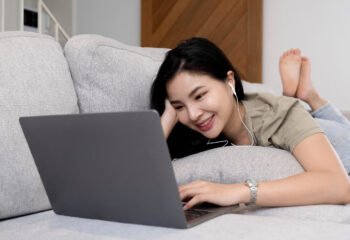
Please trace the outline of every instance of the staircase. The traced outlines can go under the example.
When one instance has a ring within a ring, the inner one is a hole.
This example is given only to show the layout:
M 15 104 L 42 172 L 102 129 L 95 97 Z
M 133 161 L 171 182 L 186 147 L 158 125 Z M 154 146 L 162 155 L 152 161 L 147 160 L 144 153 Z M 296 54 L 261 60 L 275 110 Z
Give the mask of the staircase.
M 0 0 L 0 31 L 6 31 L 13 30 L 38 32 L 38 33 L 50 35 L 56 39 L 63 47 L 69 38 L 69 36 L 57 20 L 45 3 L 41 0 Z

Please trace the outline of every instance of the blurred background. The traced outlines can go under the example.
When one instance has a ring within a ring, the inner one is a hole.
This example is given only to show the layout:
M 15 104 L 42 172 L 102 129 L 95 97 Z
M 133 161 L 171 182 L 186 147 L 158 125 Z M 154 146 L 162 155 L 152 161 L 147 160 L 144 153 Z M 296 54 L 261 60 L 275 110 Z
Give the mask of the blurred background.
M 290 48 L 300 48 L 302 53 L 310 58 L 312 63 L 312 76 L 314 84 L 322 95 L 341 109 L 350 109 L 350 67 L 347 66 L 350 53 L 350 1 L 344 0 L 331 1 L 327 0 L 285 0 L 281 1 L 271 0 L 236 0 L 248 6 L 247 15 L 241 15 L 249 26 L 258 26 L 254 31 L 248 30 L 247 43 L 240 44 L 248 51 L 242 56 L 238 54 L 239 50 L 231 52 L 234 63 L 240 66 L 243 74 L 249 81 L 266 83 L 278 93 L 282 92 L 278 69 L 278 60 L 282 52 Z M 217 3 L 218 8 L 223 5 L 225 0 L 212 0 L 208 1 L 192 0 L 59 0 L 0 0 L 0 21 L 1 31 L 21 30 L 37 32 L 40 24 L 42 33 L 54 36 L 63 47 L 68 38 L 78 34 L 99 34 L 134 46 L 152 46 L 152 42 L 147 42 L 143 34 L 147 27 L 152 34 L 152 29 L 155 25 L 155 19 L 159 19 L 173 16 L 172 10 L 181 8 L 178 2 L 185 4 L 175 23 L 187 21 L 190 28 L 196 14 L 185 14 L 186 10 L 194 12 L 196 8 L 207 12 L 206 22 L 210 24 L 217 19 L 208 17 L 217 10 L 204 5 Z M 222 36 L 223 29 L 234 29 L 229 24 L 236 23 L 232 20 L 238 13 L 230 9 L 221 21 L 222 27 L 217 29 Z M 219 42 L 225 44 L 224 50 L 236 48 L 229 42 L 235 43 L 235 31 L 230 36 L 230 41 Z M 153 18 L 149 19 L 144 15 L 146 2 L 150 9 L 158 9 L 152 13 Z M 172 43 L 159 41 L 155 46 L 166 47 L 173 47 Z M 181 38 L 194 33 L 190 31 L 181 35 L 179 31 L 176 37 Z M 249 13 L 249 8 L 256 8 L 253 13 Z M 212 33 L 201 33 L 213 37 Z M 38 10 L 42 1 L 42 11 Z M 175 37 L 167 37 L 174 41 Z M 258 18 L 254 17 L 258 13 Z

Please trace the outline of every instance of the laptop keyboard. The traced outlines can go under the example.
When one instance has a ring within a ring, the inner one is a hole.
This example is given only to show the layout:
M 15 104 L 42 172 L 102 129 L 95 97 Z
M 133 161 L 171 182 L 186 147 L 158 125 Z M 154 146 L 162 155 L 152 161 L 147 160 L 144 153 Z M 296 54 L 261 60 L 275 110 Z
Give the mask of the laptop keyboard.
M 186 220 L 189 221 L 197 218 L 210 213 L 209 211 L 194 209 L 190 209 L 185 211 L 183 212 L 185 212 Z

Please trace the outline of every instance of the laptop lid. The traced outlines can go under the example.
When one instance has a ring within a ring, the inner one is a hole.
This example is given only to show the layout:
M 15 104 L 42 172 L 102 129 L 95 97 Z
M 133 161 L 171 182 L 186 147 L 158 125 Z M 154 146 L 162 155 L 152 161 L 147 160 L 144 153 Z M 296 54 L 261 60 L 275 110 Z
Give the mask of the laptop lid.
M 53 209 L 55 213 L 64 215 L 150 225 L 178 228 L 186 228 L 186 223 L 169 154 L 162 130 L 158 113 L 154 111 L 142 111 L 138 112 L 129 112 L 65 115 L 25 117 L 19 119 Z

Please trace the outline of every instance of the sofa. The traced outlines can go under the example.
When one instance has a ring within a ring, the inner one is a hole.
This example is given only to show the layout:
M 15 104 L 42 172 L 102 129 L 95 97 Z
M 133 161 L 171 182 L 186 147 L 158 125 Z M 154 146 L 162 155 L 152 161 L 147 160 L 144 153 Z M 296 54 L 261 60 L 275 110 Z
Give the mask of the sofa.
M 350 239 L 350 205 L 320 205 L 272 208 L 247 208 L 239 213 L 223 215 L 190 229 L 184 230 L 79 218 L 57 215 L 53 212 L 18 121 L 19 117 L 38 115 L 125 111 L 148 109 L 149 103 L 149 88 L 167 49 L 145 48 L 126 45 L 115 40 L 96 35 L 78 35 L 70 39 L 63 50 L 58 42 L 49 36 L 26 32 L 2 32 L 0 36 L 0 239 L 121 239 L 319 239 Z M 291 154 L 285 151 L 272 148 L 233 146 L 213 149 L 173 161 L 174 173 L 179 184 L 201 179 L 224 183 L 242 182 L 249 177 L 262 181 L 282 178 L 304 171 Z M 245 91 L 272 91 L 266 85 L 244 83 Z

